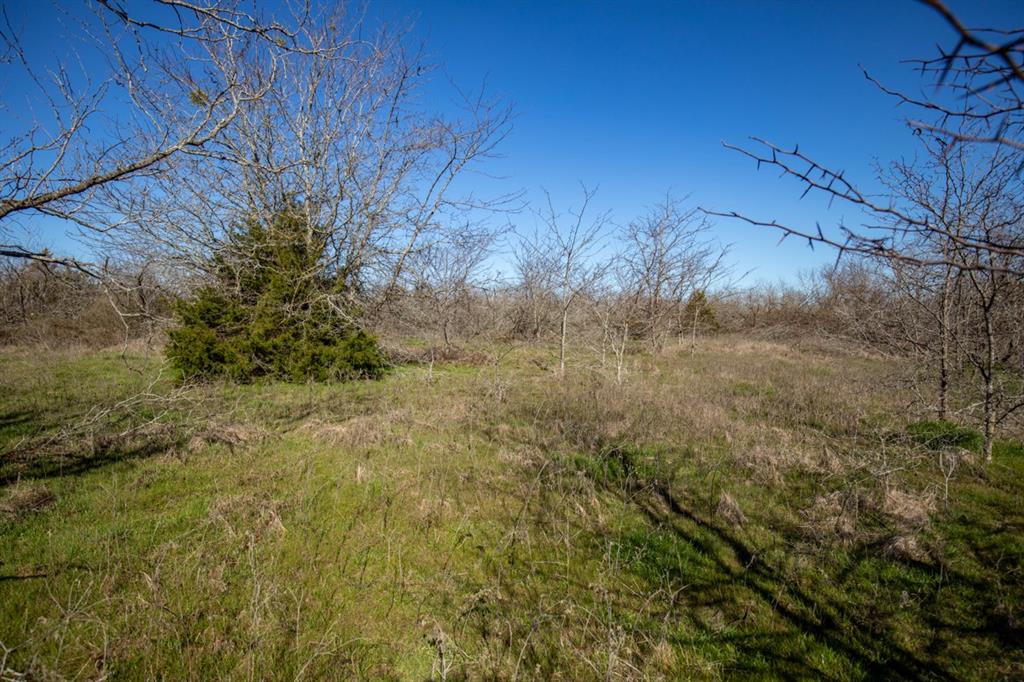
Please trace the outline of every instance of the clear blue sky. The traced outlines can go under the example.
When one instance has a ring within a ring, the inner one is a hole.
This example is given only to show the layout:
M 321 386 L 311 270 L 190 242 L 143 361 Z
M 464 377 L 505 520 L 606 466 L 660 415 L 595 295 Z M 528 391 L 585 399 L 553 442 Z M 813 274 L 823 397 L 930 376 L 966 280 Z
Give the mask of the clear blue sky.
M 904 59 L 935 55 L 937 42 L 949 48 L 954 34 L 933 11 L 912 0 L 865 1 L 763 0 L 588 2 L 549 1 L 491 2 L 384 0 L 371 4 L 377 14 L 415 22 L 414 34 L 457 83 L 471 85 L 486 79 L 492 91 L 510 98 L 519 114 L 501 160 L 490 169 L 535 196 L 542 185 L 563 201 L 576 199 L 578 181 L 601 186 L 597 201 L 623 222 L 671 189 L 707 207 L 824 226 L 857 216 L 847 207 L 828 209 L 823 199 L 799 198 L 801 189 L 721 146 L 723 140 L 737 143 L 754 134 L 785 145 L 794 144 L 872 186 L 873 163 L 915 153 L 914 141 L 901 121 L 905 111 L 863 78 L 859 64 L 886 83 L 917 92 L 925 85 Z M 834 259 L 834 255 L 793 242 L 775 248 L 779 234 L 721 219 L 715 221 L 721 240 L 732 242 L 739 271 L 754 270 L 751 279 L 792 279 L 798 270 Z M 951 6 L 969 25 L 1024 25 L 1024 0 L 949 0 Z
M 906 112 L 864 79 L 859 64 L 891 86 L 917 91 L 926 86 L 902 59 L 934 55 L 937 43 L 950 47 L 953 33 L 932 11 L 913 0 L 863 1 L 765 0 L 585 2 L 545 1 L 367 0 L 371 18 L 415 25 L 409 39 L 424 44 L 428 61 L 442 65 L 444 74 L 468 90 L 486 80 L 490 91 L 511 100 L 517 113 L 514 130 L 501 150 L 505 157 L 489 163 L 485 170 L 504 179 L 471 181 L 496 192 L 524 188 L 534 201 L 545 186 L 562 205 L 578 199 L 578 182 L 600 186 L 597 203 L 622 223 L 670 190 L 706 207 L 809 225 L 857 219 L 848 207 L 827 208 L 822 198 L 799 199 L 799 188 L 721 146 L 721 141 L 740 142 L 755 134 L 787 146 L 798 142 L 804 150 L 872 186 L 872 163 L 914 153 L 914 141 L 901 121 Z M 750 279 L 792 279 L 799 270 L 831 260 L 832 254 L 793 242 L 776 247 L 779 234 L 718 218 L 716 230 L 722 241 L 733 243 L 737 269 L 755 271 Z M 1024 25 L 1024 0 L 948 0 L 968 25 Z M 33 0 L 4 2 L 14 24 L 23 26 L 26 41 L 53 41 L 53 9 Z M 62 246 L 52 224 L 39 242 Z M 437 101 L 430 106 L 447 107 L 438 73 Z M 529 225 L 528 214 L 515 219 Z

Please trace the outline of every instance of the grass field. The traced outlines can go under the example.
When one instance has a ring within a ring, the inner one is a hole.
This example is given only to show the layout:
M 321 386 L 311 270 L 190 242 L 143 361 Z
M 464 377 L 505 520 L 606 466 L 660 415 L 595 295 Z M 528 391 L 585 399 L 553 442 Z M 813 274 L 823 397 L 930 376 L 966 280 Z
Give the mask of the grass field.
M 672 350 L 655 359 L 636 357 L 623 385 L 582 357 L 560 381 L 544 351 L 523 348 L 489 362 L 397 367 L 384 380 L 336 385 L 267 384 L 175 389 L 156 353 L 1 351 L 0 364 L 0 679 L 541 679 L 879 679 L 1021 679 L 1024 675 L 1024 451 L 1012 437 L 999 443 L 992 465 L 981 464 L 940 424 L 920 423 L 898 381 L 896 363 L 831 347 L 726 337 L 706 341 L 696 355 Z

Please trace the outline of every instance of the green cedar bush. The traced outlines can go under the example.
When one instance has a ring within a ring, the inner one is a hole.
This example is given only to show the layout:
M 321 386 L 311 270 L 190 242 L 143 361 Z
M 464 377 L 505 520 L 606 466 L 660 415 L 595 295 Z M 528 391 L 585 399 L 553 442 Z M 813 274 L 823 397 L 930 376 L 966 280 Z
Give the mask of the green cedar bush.
M 251 219 L 230 235 L 225 247 L 214 257 L 214 281 L 196 291 L 192 299 L 179 301 L 174 308 L 178 326 L 170 331 L 165 353 L 184 378 L 207 379 L 221 377 L 243 382 L 262 377 L 298 382 L 377 378 L 387 366 L 374 338 L 348 321 L 357 311 L 349 310 L 350 315 L 341 316 L 327 299 L 338 301 L 345 288 L 340 278 L 328 276 L 323 265 L 325 239 L 316 230 L 309 231 L 293 203 L 287 203 L 267 226 Z
M 704 290 L 696 290 L 691 296 L 687 302 L 684 313 L 690 324 L 697 323 L 699 329 L 714 332 L 719 330 L 719 323 L 714 310 Z

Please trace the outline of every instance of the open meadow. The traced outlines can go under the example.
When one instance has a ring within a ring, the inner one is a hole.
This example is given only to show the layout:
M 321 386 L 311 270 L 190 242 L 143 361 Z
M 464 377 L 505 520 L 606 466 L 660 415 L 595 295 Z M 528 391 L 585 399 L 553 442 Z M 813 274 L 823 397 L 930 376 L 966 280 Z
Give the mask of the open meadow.
M 178 388 L 162 377 L 157 352 L 4 350 L 0 356 L 0 662 L 7 679 L 343 679 L 714 679 L 744 677 L 819 679 L 1009 679 L 1024 676 L 1024 449 L 1011 439 L 997 442 L 993 464 L 980 464 L 976 433 L 912 419 L 897 380 L 898 363 L 823 341 L 788 342 L 727 335 L 705 340 L 694 354 L 672 347 L 657 357 L 634 356 L 622 383 L 586 356 L 561 380 L 550 372 L 554 355 L 541 348 L 483 350 L 448 363 L 399 365 L 378 381 L 300 385 L 272 382 Z
M 1024 680 L 1024 1 L 902 0 L 895 2 L 476 2 L 397 0 L 0 0 L 0 682 L 128 681 L 541 680 Z

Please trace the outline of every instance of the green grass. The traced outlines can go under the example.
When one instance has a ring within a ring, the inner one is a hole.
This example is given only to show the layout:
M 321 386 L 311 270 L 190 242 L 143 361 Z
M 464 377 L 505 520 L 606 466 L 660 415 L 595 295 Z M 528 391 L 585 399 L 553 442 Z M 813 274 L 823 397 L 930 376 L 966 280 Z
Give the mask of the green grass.
M 925 420 L 912 423 L 907 427 L 907 431 L 915 441 L 932 449 L 941 449 L 945 447 L 959 447 L 980 453 L 983 443 L 983 437 L 978 431 L 944 420 Z
M 450 363 L 399 368 L 380 381 L 330 385 L 262 384 L 197 388 L 166 405 L 170 382 L 158 381 L 159 357 L 94 353 L 0 352 L 0 474 L 0 635 L 10 670 L 35 678 L 188 679 L 481 679 L 732 679 L 1014 678 L 1024 674 L 1021 620 L 1024 601 L 1024 456 L 1011 437 L 1000 442 L 992 465 L 962 463 L 944 496 L 933 429 L 898 421 L 900 399 L 878 381 L 891 367 L 869 359 L 736 339 L 708 342 L 701 352 L 634 358 L 624 385 L 577 362 L 561 382 L 539 367 L 543 348 L 510 353 L 498 368 Z M 117 408 L 85 428 L 97 405 Z M 148 387 L 155 397 L 115 407 Z

